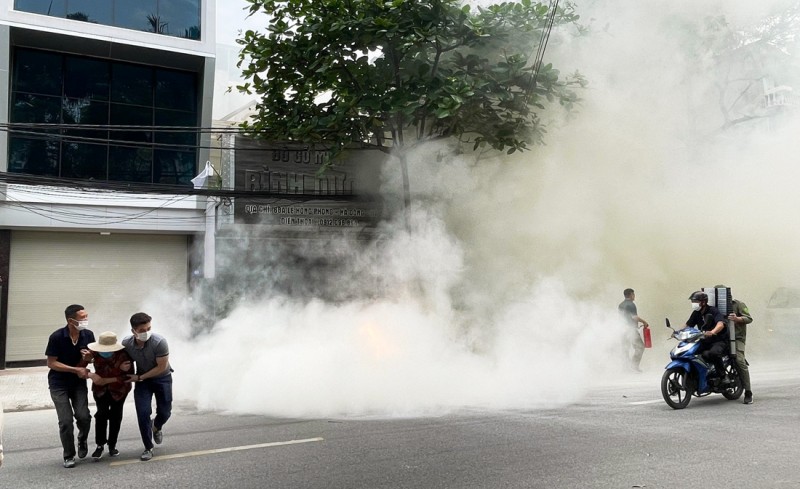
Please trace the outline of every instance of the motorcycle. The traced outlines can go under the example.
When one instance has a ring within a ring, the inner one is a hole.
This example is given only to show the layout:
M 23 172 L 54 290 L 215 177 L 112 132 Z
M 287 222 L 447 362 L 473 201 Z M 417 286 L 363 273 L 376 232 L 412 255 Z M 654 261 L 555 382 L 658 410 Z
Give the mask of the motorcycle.
M 727 353 L 721 358 L 724 369 L 723 375 L 718 374 L 713 364 L 709 365 L 697 352 L 700 347 L 700 341 L 704 336 L 704 332 L 694 327 L 688 327 L 681 330 L 672 329 L 668 318 L 665 325 L 673 331 L 671 338 L 678 340 L 679 344 L 672 349 L 670 353 L 671 360 L 662 376 L 661 385 L 662 396 L 667 404 L 674 409 L 682 409 L 688 406 L 693 395 L 697 397 L 703 397 L 715 393 L 719 393 L 729 400 L 737 400 L 745 390 L 736 365 L 735 357 Z M 729 382 L 723 381 L 726 374 Z

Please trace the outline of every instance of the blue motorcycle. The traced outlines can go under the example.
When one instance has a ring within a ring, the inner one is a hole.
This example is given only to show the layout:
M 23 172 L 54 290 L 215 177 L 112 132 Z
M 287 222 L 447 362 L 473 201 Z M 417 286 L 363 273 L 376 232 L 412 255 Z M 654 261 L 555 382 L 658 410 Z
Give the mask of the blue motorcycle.
M 725 370 L 721 376 L 716 372 L 714 365 L 709 365 L 697 352 L 700 347 L 700 341 L 704 336 L 703 332 L 693 327 L 688 327 L 678 331 L 674 330 L 667 319 L 666 323 L 667 327 L 673 330 L 671 337 L 679 341 L 678 345 L 670 351 L 671 362 L 667 365 L 661 381 L 661 390 L 665 402 L 674 409 L 682 409 L 687 407 L 693 395 L 697 397 L 702 397 L 715 393 L 721 393 L 726 399 L 733 400 L 738 399 L 745 390 L 735 362 L 735 358 L 727 353 L 723 356 L 722 361 Z M 723 381 L 726 374 L 729 381 Z

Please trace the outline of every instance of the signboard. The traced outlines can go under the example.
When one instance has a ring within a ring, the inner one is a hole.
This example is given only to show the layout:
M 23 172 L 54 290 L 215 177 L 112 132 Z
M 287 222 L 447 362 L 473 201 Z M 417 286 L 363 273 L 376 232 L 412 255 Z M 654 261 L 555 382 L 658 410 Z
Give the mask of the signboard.
M 378 150 L 352 150 L 323 171 L 323 166 L 330 161 L 330 153 L 326 148 L 306 145 L 275 143 L 237 137 L 235 147 L 234 189 L 239 192 L 252 193 L 254 197 L 238 196 L 234 204 L 234 223 L 257 226 L 271 235 L 283 235 L 292 236 L 335 231 L 358 232 L 375 227 L 381 217 L 381 208 L 378 197 L 381 169 L 386 156 Z

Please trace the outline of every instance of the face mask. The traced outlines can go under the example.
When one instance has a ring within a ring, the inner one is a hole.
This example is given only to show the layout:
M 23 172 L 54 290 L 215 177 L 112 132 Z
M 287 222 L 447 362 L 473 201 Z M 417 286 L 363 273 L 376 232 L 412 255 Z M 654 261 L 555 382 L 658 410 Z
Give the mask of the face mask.
M 112 357 L 114 353 L 115 352 L 97 352 L 102 358 L 106 358 L 107 359 Z
M 151 337 L 151 333 L 152 332 L 148 331 L 147 332 L 139 333 L 136 334 L 136 339 L 140 341 L 145 342 Z
M 702 308 L 701 307 L 700 303 L 692 302 L 691 305 L 693 311 L 698 311 Z
M 88 329 L 89 323 L 89 321 L 87 320 L 83 320 L 81 321 L 77 321 L 77 323 L 76 328 L 80 331 Z

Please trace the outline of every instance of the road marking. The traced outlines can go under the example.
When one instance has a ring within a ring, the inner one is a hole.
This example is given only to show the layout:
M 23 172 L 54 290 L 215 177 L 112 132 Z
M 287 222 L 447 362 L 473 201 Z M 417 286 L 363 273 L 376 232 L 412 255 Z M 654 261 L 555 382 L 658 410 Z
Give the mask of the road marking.
M 652 404 L 662 402 L 664 402 L 660 399 L 656 400 L 640 401 L 628 403 L 631 405 L 641 405 Z
M 252 445 L 214 449 L 174 454 L 155 456 L 149 461 L 166 460 L 222 453 L 262 448 L 297 444 L 324 441 L 324 438 L 318 437 L 314 438 L 287 441 L 281 442 L 274 442 Z M 143 463 L 141 460 L 136 459 L 132 460 L 116 461 L 108 465 L 113 466 L 119 466 L 137 463 Z

